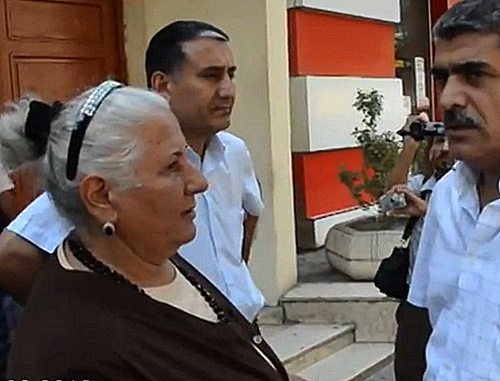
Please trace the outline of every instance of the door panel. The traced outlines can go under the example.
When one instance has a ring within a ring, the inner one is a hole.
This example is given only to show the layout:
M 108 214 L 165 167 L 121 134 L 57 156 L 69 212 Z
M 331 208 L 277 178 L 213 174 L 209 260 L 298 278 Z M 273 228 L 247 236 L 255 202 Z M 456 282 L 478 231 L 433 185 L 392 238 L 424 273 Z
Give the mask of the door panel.
M 99 43 L 103 38 L 103 8 L 94 4 L 73 4 L 54 2 L 26 1 L 18 1 L 7 1 L 7 13 L 9 17 L 7 20 L 7 27 L 10 40 L 23 39 L 46 40 L 52 41 L 57 40 L 87 43 Z
M 121 0 L 0 0 L 0 110 L 3 103 L 17 99 L 26 93 L 35 93 L 46 101 L 65 100 L 109 77 L 126 82 L 125 63 L 123 49 L 123 23 Z M 39 189 L 33 167 L 26 167 L 11 174 L 15 184 L 15 193 L 12 201 L 16 214 L 35 197 Z
M 39 94 L 43 93 L 47 83 L 51 82 L 51 93 L 53 97 L 44 100 L 51 101 L 69 98 L 76 92 L 80 92 L 85 89 L 86 85 L 90 83 L 98 83 L 105 75 L 105 61 L 100 58 L 78 59 L 38 58 L 12 57 L 13 76 L 16 81 L 13 85 L 13 90 L 14 98 L 19 98 L 23 93 L 28 92 Z M 54 72 L 60 73 L 55 77 Z
M 1 98 L 2 102 L 18 98 L 25 92 L 35 91 L 44 99 L 59 99 L 64 100 L 87 87 L 91 86 L 108 77 L 125 80 L 124 76 L 121 41 L 122 22 L 119 1 L 109 0 L 0 0 L 0 41 L 0 58 Z

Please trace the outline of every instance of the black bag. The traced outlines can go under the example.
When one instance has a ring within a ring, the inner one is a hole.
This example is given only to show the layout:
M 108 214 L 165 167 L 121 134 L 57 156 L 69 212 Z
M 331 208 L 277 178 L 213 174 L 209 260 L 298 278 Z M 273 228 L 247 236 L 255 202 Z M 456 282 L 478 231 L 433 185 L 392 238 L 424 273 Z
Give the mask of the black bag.
M 402 238 L 406 243 L 394 248 L 391 255 L 383 260 L 378 268 L 374 278 L 374 284 L 381 292 L 388 296 L 402 300 L 407 298 L 409 287 L 407 283 L 407 279 L 409 268 L 409 253 L 408 240 L 415 225 L 419 218 L 417 217 L 411 217 L 407 223 Z

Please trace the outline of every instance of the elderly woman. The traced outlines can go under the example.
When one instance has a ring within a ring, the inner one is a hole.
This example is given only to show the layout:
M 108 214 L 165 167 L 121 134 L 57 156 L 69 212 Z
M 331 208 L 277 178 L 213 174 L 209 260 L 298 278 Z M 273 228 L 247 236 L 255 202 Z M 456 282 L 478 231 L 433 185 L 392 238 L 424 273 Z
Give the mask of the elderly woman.
M 207 189 L 206 179 L 187 161 L 185 140 L 166 100 L 155 93 L 108 81 L 69 102 L 62 109 L 34 101 L 17 109 L 27 116 L 28 124 L 20 126 L 12 123 L 13 135 L 22 130 L 29 136 L 38 127 L 47 132 L 40 146 L 32 145 L 33 150 L 44 155 L 43 167 L 49 193 L 60 211 L 76 226 L 57 250 L 57 254 L 44 265 L 35 282 L 19 325 L 9 359 L 7 374 L 8 379 L 137 380 L 201 380 L 276 381 L 288 379 L 283 366 L 253 326 L 198 272 L 176 254 L 179 247 L 193 239 L 195 232 L 194 218 L 195 194 Z

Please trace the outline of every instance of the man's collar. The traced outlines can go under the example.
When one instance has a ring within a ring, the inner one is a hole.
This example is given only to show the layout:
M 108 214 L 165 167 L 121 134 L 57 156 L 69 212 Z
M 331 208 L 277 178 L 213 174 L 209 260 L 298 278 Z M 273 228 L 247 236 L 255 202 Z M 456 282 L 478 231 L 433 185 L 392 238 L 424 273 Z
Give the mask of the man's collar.
M 463 194 L 466 190 L 472 188 L 476 189 L 478 183 L 479 177 L 479 173 L 474 170 L 463 161 L 458 161 L 451 170 L 455 171 L 457 173 L 456 180 L 456 185 L 459 195 Z M 497 185 L 500 194 L 500 179 Z
M 213 158 L 218 162 L 224 160 L 224 153 L 227 147 L 216 133 L 209 141 L 205 150 L 204 157 L 205 159 L 208 155 Z M 188 147 L 188 155 L 192 158 L 196 158 L 196 161 L 202 161 L 199 155 L 190 147 Z

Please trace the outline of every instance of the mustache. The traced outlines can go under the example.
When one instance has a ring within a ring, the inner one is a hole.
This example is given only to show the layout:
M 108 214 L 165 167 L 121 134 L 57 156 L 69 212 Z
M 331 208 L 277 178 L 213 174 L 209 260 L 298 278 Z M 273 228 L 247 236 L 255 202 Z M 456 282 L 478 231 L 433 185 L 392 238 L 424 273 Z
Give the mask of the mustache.
M 445 129 L 452 128 L 456 126 L 460 126 L 462 128 L 477 129 L 481 128 L 481 124 L 482 123 L 467 115 L 465 111 L 460 109 L 451 109 L 445 111 L 444 118 L 444 123 Z

